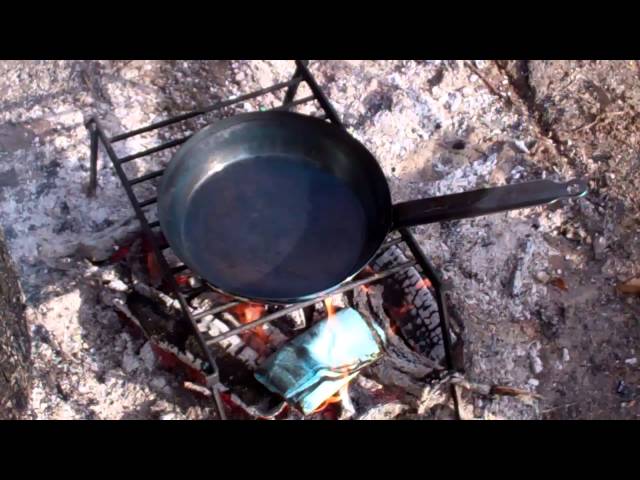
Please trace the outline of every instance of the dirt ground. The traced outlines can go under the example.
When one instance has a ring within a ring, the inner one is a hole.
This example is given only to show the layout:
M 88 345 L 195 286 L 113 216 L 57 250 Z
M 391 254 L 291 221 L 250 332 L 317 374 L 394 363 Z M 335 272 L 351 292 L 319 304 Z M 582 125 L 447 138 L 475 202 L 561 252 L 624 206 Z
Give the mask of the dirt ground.
M 639 389 L 640 296 L 616 292 L 616 284 L 640 276 L 639 212 L 640 168 L 640 64 L 630 61 L 313 61 L 310 67 L 351 133 L 363 142 L 380 160 L 396 201 L 541 178 L 560 180 L 581 177 L 590 183 L 587 197 L 547 206 L 415 228 L 416 236 L 447 282 L 453 319 L 463 328 L 466 377 L 473 381 L 524 388 L 542 396 L 530 405 L 509 397 L 483 398 L 465 395 L 463 409 L 466 418 L 535 419 L 631 419 L 640 416 Z M 208 418 L 210 407 L 182 393 L 172 377 L 158 370 L 144 345 L 129 336 L 110 309 L 101 304 L 90 265 L 78 253 L 79 238 L 97 239 L 132 215 L 110 165 L 100 163 L 98 196 L 88 201 L 83 193 L 88 177 L 89 141 L 83 122 L 94 114 L 112 135 L 289 78 L 293 72 L 293 61 L 6 61 L 0 63 L 0 222 L 22 279 L 27 300 L 36 378 L 31 400 L 31 418 Z M 167 133 L 146 135 L 116 145 L 119 156 L 156 145 L 173 134 L 196 130 L 203 123 L 187 122 Z M 242 103 L 227 113 L 278 105 L 279 97 Z M 141 173 L 141 166 L 129 165 L 130 173 Z

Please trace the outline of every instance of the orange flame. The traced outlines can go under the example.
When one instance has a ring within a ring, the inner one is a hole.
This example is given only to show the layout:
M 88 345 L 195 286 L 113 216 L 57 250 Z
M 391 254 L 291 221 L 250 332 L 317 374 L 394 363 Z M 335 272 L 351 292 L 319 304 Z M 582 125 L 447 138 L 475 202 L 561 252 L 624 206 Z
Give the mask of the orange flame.
M 392 306 L 388 307 L 391 309 L 393 314 L 397 316 L 402 316 L 406 314 L 412 307 L 410 304 L 405 304 L 400 307 L 396 307 Z
M 324 298 L 324 302 L 328 318 L 330 319 L 335 316 L 336 311 L 334 306 L 333 305 L 331 297 Z
M 162 271 L 159 263 L 154 253 L 152 252 L 147 252 L 146 259 L 147 269 L 149 273 L 150 283 L 155 286 L 161 282 L 162 278 Z
M 231 310 L 238 318 L 239 321 L 244 324 L 252 322 L 259 319 L 262 316 L 266 309 L 264 305 L 247 303 L 248 304 L 241 304 L 234 306 Z
M 331 397 L 327 399 L 319 406 L 311 413 L 318 413 L 325 409 L 326 408 L 331 404 L 341 402 L 341 398 L 340 391 L 336 393 Z
M 265 305 L 248 303 L 244 303 L 233 307 L 230 310 L 242 324 L 246 324 L 255 321 L 262 317 L 266 310 Z M 264 347 L 269 342 L 269 336 L 262 325 L 252 329 L 253 334 L 260 340 Z M 256 350 L 262 350 L 258 344 L 251 346 Z M 246 337 L 251 338 L 250 332 L 246 335 L 240 335 L 247 341 Z
M 419 280 L 416 285 L 416 289 L 421 289 L 428 288 L 432 286 L 432 284 L 427 278 Z

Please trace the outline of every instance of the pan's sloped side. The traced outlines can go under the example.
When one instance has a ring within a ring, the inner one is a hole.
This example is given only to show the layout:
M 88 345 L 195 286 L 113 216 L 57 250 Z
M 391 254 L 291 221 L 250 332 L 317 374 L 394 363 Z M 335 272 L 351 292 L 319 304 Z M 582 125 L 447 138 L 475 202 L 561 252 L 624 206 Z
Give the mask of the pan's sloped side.
M 265 112 L 237 116 L 211 125 L 190 139 L 172 160 L 163 177 L 159 193 L 159 220 L 165 236 L 177 255 L 195 272 L 217 288 L 234 296 L 273 303 L 291 303 L 322 294 L 359 272 L 375 253 L 384 239 L 391 224 L 391 206 L 388 186 L 378 163 L 366 148 L 341 129 L 315 118 L 289 112 Z

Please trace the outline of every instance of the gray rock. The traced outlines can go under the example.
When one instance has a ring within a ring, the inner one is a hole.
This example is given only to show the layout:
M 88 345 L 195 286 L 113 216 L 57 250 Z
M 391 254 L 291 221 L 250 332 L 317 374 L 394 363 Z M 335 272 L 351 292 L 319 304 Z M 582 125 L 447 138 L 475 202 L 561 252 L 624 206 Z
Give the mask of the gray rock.
M 405 411 L 409 408 L 408 406 L 397 402 L 393 402 L 391 403 L 383 404 L 370 409 L 364 414 L 358 417 L 357 420 L 381 420 L 392 419 L 396 417 Z
M 167 384 L 166 380 L 162 377 L 158 376 L 158 377 L 153 378 L 150 383 L 150 385 L 153 389 L 158 390 L 163 390 L 167 385 Z
M 545 284 L 550 281 L 550 275 L 544 271 L 539 271 L 534 273 L 534 278 L 539 282 Z
M 540 345 L 536 344 L 530 348 L 529 353 L 530 367 L 532 372 L 537 375 L 543 371 L 543 365 L 542 361 L 539 356 L 539 351 Z
M 129 286 L 121 280 L 117 279 L 110 282 L 109 281 L 108 287 L 109 289 L 120 292 L 125 292 L 129 290 Z
M 150 342 L 146 342 L 140 351 L 139 355 L 146 369 L 150 371 L 153 370 L 157 363 L 157 359 Z
M 122 362 L 122 366 L 123 370 L 127 373 L 131 373 L 138 369 L 141 365 L 141 363 L 136 357 L 136 356 L 127 351 L 123 356 Z
M 520 140 L 514 140 L 513 143 L 518 150 L 523 153 L 529 154 L 530 153 L 529 150 L 525 144 L 524 141 Z
M 604 253 L 607 245 L 606 241 L 604 237 L 600 235 L 596 235 L 595 239 L 594 239 L 592 244 L 594 256 L 594 259 L 600 260 L 604 257 Z

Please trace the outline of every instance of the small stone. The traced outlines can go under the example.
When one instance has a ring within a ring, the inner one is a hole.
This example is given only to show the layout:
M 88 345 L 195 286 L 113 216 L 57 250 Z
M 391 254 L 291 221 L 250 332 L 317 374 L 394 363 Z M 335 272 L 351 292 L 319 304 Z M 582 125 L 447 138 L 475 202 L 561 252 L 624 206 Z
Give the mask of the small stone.
M 140 367 L 140 361 L 133 355 L 126 351 L 122 360 L 122 366 L 123 370 L 127 373 L 131 373 Z
M 157 358 L 155 353 L 150 342 L 146 342 L 140 351 L 139 355 L 144 365 L 148 371 L 153 370 L 157 362 Z
M 129 290 L 129 289 L 128 285 L 123 282 L 122 280 L 117 279 L 109 282 L 108 287 L 109 289 L 120 292 L 125 292 Z
M 604 237 L 600 235 L 597 235 L 594 240 L 592 244 L 594 256 L 594 259 L 600 260 L 604 257 L 604 253 L 607 245 Z
M 636 365 L 637 363 L 637 359 L 636 357 L 632 357 L 625 360 L 625 364 L 632 365 Z
M 539 271 L 534 273 L 534 278 L 539 282 L 545 284 L 550 280 L 550 275 L 544 271 Z
M 568 362 L 570 359 L 569 352 L 567 348 L 562 348 L 562 358 L 563 362 Z
M 167 385 L 167 384 L 166 380 L 162 377 L 155 377 L 150 381 L 150 385 L 153 389 L 158 390 L 163 390 Z
M 537 351 L 533 349 L 532 348 L 529 352 L 530 367 L 532 372 L 537 375 L 543 371 L 543 365 L 542 361 L 538 355 Z
M 514 140 L 514 144 L 517 148 L 517 149 L 523 153 L 529 154 L 530 153 L 529 150 L 525 144 L 522 140 Z
M 539 386 L 539 380 L 535 378 L 532 378 L 528 380 L 527 384 L 535 388 L 535 387 Z

